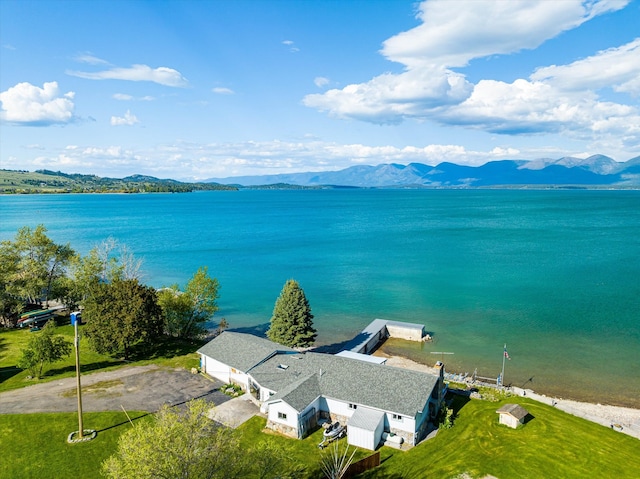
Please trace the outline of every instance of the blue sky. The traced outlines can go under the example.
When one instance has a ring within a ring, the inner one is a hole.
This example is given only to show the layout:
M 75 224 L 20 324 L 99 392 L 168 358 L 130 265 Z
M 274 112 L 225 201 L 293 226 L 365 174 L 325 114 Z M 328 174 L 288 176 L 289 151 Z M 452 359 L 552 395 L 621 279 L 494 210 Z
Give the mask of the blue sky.
M 1 0 L 0 11 L 0 167 L 6 169 L 46 169 L 120 177 L 138 173 L 185 180 L 244 175 L 336 170 L 355 165 L 418 162 L 434 165 L 443 161 L 477 166 L 491 160 L 580 157 L 601 153 L 623 162 L 640 154 L 640 0 L 410 1 L 392 0 L 112 1 Z

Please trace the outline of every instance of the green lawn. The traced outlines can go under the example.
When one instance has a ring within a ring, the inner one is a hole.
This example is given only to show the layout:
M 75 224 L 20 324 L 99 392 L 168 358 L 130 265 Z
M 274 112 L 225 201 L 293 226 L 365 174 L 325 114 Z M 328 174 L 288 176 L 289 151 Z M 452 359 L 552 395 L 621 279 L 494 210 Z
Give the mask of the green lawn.
M 436 437 L 407 452 L 382 447 L 382 466 L 361 476 L 365 478 L 391 478 L 455 477 L 466 472 L 475 479 L 489 474 L 501 479 L 516 478 L 573 478 L 598 477 L 635 478 L 640 468 L 640 442 L 636 439 L 565 413 L 555 408 L 524 398 L 511 398 L 495 402 L 457 398 L 454 405 L 457 415 L 453 429 L 440 431 Z M 99 430 L 98 438 L 88 443 L 71 445 L 66 443 L 67 434 L 77 429 L 77 415 L 72 413 L 9 415 L 0 414 L 0 450 L 2 454 L 0 478 L 98 477 L 101 462 L 115 451 L 118 436 L 130 426 L 122 411 L 105 413 L 88 413 L 84 415 L 84 427 Z M 317 431 L 306 439 L 299 441 L 263 432 L 265 419 L 253 418 L 239 428 L 248 447 L 268 438 L 288 450 L 287 455 L 307 467 L 307 478 L 319 478 L 321 454 L 316 445 L 321 441 L 321 431 Z M 83 371 L 120 367 L 126 364 L 142 365 L 152 363 L 174 367 L 194 367 L 198 362 L 195 344 L 168 343 L 154 353 L 152 358 L 128 363 L 92 352 L 83 339 L 81 343 L 81 359 Z M 39 382 L 26 379 L 28 372 L 15 369 L 16 362 L 31 333 L 27 330 L 2 330 L 0 334 L 0 392 Z M 496 410 L 505 403 L 515 401 L 527 408 L 533 417 L 516 431 L 498 424 Z M 75 375 L 74 355 L 52 365 L 41 382 Z M 74 335 L 71 326 L 62 326 L 57 330 L 71 339 Z M 369 451 L 359 451 L 357 458 L 366 456 Z
M 78 430 L 77 413 L 60 413 L 12 415 L 0 414 L 0 446 L 2 453 L 0 472 L 0 479 L 23 479 L 36 478 L 40 479 L 72 477 L 98 478 L 102 462 L 115 451 L 119 435 L 131 427 L 124 413 L 122 411 L 103 413 L 85 413 L 83 417 L 84 429 L 96 429 L 99 433 L 94 440 L 84 443 L 70 444 L 66 443 L 68 434 Z M 148 413 L 127 411 L 133 421 L 146 419 L 135 419 L 143 417 Z
M 360 476 L 364 478 L 406 479 L 440 477 L 453 478 L 465 473 L 476 479 L 491 474 L 501 479 L 518 478 L 572 478 L 599 477 L 636 478 L 640 469 L 640 442 L 633 438 L 568 414 L 546 405 L 523 399 L 517 401 L 528 409 L 533 417 L 523 426 L 515 430 L 499 424 L 496 410 L 502 405 L 513 400 L 494 402 L 475 400 L 464 403 L 458 400 L 459 413 L 453 428 L 440 431 L 436 437 L 406 452 L 385 447 L 381 449 L 381 466 Z M 290 456 L 308 466 L 309 477 L 317 477 L 320 456 L 317 447 L 322 435 L 317 433 L 301 441 L 270 435 L 284 447 L 292 448 Z M 254 418 L 241 427 L 246 443 L 256 442 L 265 434 L 261 432 L 265 420 Z M 363 457 L 369 453 L 361 450 L 357 458 Z
M 62 378 L 75 376 L 75 353 L 60 361 L 46 366 L 41 380 L 27 379 L 28 371 L 17 369 L 16 364 L 31 335 L 39 333 L 19 328 L 17 329 L 0 329 L 0 392 L 20 388 L 30 385 Z M 80 348 L 81 372 L 86 373 L 98 370 L 107 370 L 128 365 L 137 365 L 156 364 L 161 366 L 190 368 L 199 366 L 199 358 L 195 352 L 200 344 L 192 343 L 168 342 L 158 349 L 146 359 L 126 362 L 110 356 L 97 353 L 90 348 L 87 340 L 82 337 L 82 327 L 79 332 L 81 337 Z M 66 336 L 69 341 L 73 342 L 74 330 L 69 324 L 57 327 L 57 333 Z

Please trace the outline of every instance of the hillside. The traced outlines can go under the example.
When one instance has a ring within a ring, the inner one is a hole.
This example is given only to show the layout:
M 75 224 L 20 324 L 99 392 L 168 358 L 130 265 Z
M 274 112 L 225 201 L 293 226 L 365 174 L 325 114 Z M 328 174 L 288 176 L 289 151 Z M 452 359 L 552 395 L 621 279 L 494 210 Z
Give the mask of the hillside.
M 188 192 L 200 190 L 236 190 L 236 187 L 214 183 L 185 183 L 167 179 L 160 179 L 150 176 L 135 175 L 120 179 L 116 178 L 104 178 L 93 175 L 71 174 L 46 170 L 39 170 L 35 172 L 7 170 L 0 170 L 0 194 L 56 193 L 139 193 L 162 192 Z
M 222 184 L 230 184 L 246 186 L 271 185 L 281 183 L 308 187 L 325 185 L 372 188 L 422 187 L 433 188 L 487 187 L 522 187 L 527 186 L 550 187 L 601 187 L 640 188 L 640 156 L 624 162 L 617 162 L 603 155 L 594 155 L 585 159 L 565 157 L 559 159 L 517 160 L 492 161 L 477 167 L 460 165 L 445 162 L 432 166 L 420 163 L 411 163 L 407 165 L 393 164 L 383 164 L 375 166 L 360 165 L 351 167 L 338 171 L 294 173 L 288 174 L 207 179 Z

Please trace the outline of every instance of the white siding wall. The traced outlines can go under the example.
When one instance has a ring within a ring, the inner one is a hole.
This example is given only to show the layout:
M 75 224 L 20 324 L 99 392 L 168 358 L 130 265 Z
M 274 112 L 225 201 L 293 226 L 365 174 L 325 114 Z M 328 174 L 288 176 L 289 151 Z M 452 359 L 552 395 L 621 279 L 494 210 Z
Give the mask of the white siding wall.
M 218 361 L 205 355 L 201 355 L 201 366 L 205 373 L 225 383 L 229 383 L 230 379 L 231 370 L 229 366 Z
M 355 410 L 348 407 L 348 403 L 329 398 L 326 398 L 326 406 L 328 410 L 333 415 L 344 416 L 348 418 L 352 416 Z
M 268 412 L 268 420 L 277 423 L 297 429 L 298 429 L 298 415 L 297 411 L 283 401 L 279 401 L 270 404 Z M 278 416 L 282 414 L 286 415 L 286 419 Z
M 381 440 L 381 436 L 384 428 L 384 418 L 378 424 L 375 431 L 371 431 L 357 427 L 351 426 L 348 427 L 348 444 L 374 451 Z
M 389 432 L 397 433 L 400 431 L 404 431 L 408 433 L 414 433 L 416 430 L 416 424 L 415 419 L 406 416 L 402 416 L 402 420 L 394 419 L 391 413 L 386 413 L 386 422 L 389 428 Z
M 249 391 L 249 378 L 244 372 L 237 370 L 223 363 L 205 355 L 201 355 L 201 366 L 205 373 L 225 383 L 229 383 L 232 382 L 241 386 L 245 391 Z

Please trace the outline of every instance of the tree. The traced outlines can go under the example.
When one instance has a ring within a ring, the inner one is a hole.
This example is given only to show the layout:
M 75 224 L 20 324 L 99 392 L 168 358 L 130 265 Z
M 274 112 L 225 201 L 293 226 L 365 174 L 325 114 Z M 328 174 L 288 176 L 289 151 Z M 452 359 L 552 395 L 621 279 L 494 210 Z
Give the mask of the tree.
M 22 350 L 22 355 L 18 362 L 18 367 L 29 370 L 32 376 L 40 379 L 45 364 L 55 362 L 68 356 L 71 352 L 72 344 L 61 335 L 55 335 L 56 326 L 54 320 L 49 320 L 40 332 L 31 336 L 25 349 Z
M 14 326 L 17 319 L 17 313 L 19 313 L 22 305 L 15 293 L 15 288 L 12 282 L 17 279 L 19 256 L 17 251 L 10 241 L 3 241 L 0 245 L 0 324 L 8 327 Z
M 75 256 L 69 265 L 67 281 L 67 294 L 64 299 L 67 306 L 74 308 L 83 304 L 86 299 L 95 294 L 98 285 L 102 283 L 109 283 L 118 280 L 140 280 L 141 276 L 140 270 L 142 261 L 135 258 L 126 245 L 121 244 L 111 236 L 95 247 L 84 257 Z
M 137 424 L 119 438 L 117 452 L 105 461 L 102 468 L 104 475 L 110 479 L 200 479 L 269 478 L 294 478 L 300 469 L 291 466 L 286 453 L 272 443 L 260 444 L 248 450 L 240 445 L 238 434 L 233 430 L 216 425 L 207 415 L 211 405 L 201 400 L 195 400 L 188 403 L 185 410 L 163 406 L 149 423 Z
M 286 282 L 275 304 L 272 317 L 270 321 L 270 328 L 267 332 L 267 336 L 273 341 L 291 347 L 307 347 L 312 345 L 317 335 L 316 331 L 313 327 L 311 310 L 307 299 L 303 291 L 295 280 L 291 279 Z
M 95 294 L 86 300 L 83 317 L 87 322 L 85 333 L 95 350 L 100 353 L 123 354 L 125 359 L 129 359 L 132 347 L 136 345 L 149 346 L 162 337 L 164 320 L 161 309 L 157 302 L 157 297 L 154 289 L 140 284 L 137 280 L 117 280 L 111 283 L 102 283 L 97 286 Z
M 67 266 L 75 254 L 69 245 L 59 245 L 53 242 L 46 234 L 46 228 L 42 225 L 38 225 L 35 229 L 24 227 L 19 229 L 13 242 L 5 240 L 0 246 L 3 251 L 1 256 L 5 259 L 12 257 L 16 263 L 11 275 L 5 279 L 8 281 L 10 294 L 32 303 L 39 303 L 42 298 L 46 304 L 49 299 L 62 296 L 64 293 L 62 280 L 65 276 Z
M 215 278 L 209 278 L 207 267 L 201 267 L 188 282 L 184 292 L 180 292 L 177 285 L 159 291 L 158 300 L 165 317 L 167 335 L 187 339 L 197 338 L 205 333 L 204 323 L 212 318 L 218 309 L 217 302 L 219 283 Z

